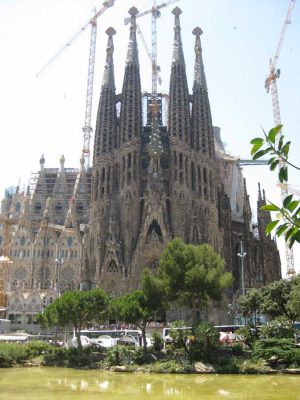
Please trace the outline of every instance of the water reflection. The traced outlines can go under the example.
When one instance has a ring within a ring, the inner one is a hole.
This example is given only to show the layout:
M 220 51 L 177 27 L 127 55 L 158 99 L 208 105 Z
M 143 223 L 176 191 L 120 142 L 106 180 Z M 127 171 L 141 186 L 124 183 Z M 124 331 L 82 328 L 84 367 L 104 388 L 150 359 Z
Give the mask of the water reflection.
M 98 399 L 112 400 L 121 399 L 142 400 L 151 398 L 157 400 L 170 399 L 199 400 L 224 399 L 287 400 L 300 400 L 300 380 L 298 376 L 260 376 L 214 375 L 163 375 L 114 373 L 94 371 L 84 371 L 60 368 L 36 368 L 32 369 L 18 368 L 14 369 L 0 370 L 0 400 L 35 400 L 39 399 L 48 400 L 83 400 L 87 399 L 91 400 Z

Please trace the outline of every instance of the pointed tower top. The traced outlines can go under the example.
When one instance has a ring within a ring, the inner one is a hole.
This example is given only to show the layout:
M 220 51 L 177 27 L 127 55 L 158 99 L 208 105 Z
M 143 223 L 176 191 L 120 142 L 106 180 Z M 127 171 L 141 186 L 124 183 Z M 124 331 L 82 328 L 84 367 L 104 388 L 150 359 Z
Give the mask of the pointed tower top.
M 203 32 L 201 28 L 199 27 L 195 27 L 192 32 L 196 37 L 200 37 L 200 36 Z
M 106 31 L 106 34 L 110 37 L 111 37 L 116 34 L 116 32 L 114 28 L 113 27 L 109 27 Z
M 194 77 L 194 82 L 193 89 L 202 88 L 206 90 L 207 90 L 206 77 L 205 77 L 203 61 L 202 56 L 202 50 L 200 37 L 203 32 L 201 28 L 199 27 L 195 27 L 192 32 L 195 36 L 195 56 Z
M 113 36 L 116 32 L 114 28 L 113 27 L 109 27 L 106 31 L 107 36 L 108 34 L 108 39 L 106 51 L 106 63 L 104 68 L 104 72 L 102 84 L 102 89 L 106 87 L 107 88 L 111 88 L 109 89 L 115 90 L 114 70 L 113 61 L 113 55 L 114 49 L 113 40 Z
M 172 14 L 176 15 L 175 16 L 175 17 L 179 17 L 179 15 L 182 14 L 182 10 L 177 6 L 172 10 Z M 179 18 L 178 19 L 178 27 L 179 25 Z M 175 26 L 176 24 L 176 18 L 175 20 Z
M 262 197 L 260 184 L 258 181 L 258 201 L 261 201 L 262 199 Z
M 128 48 L 127 59 L 127 63 L 134 63 L 138 64 L 138 53 L 137 48 L 136 31 L 137 27 L 136 22 L 136 16 L 139 12 L 137 8 L 133 6 L 133 7 L 130 8 L 128 12 L 131 16 L 130 21 L 130 38 Z
M 181 64 L 179 65 L 185 66 L 185 64 L 183 52 L 181 39 L 181 35 L 180 31 L 181 31 L 180 25 L 180 21 L 179 16 L 182 12 L 180 8 L 176 7 L 172 10 L 172 14 L 174 14 L 175 18 L 174 34 L 173 53 L 173 58 L 172 63 Z
M 129 14 L 131 15 L 130 36 L 127 54 L 126 61 L 126 65 L 132 64 L 138 66 L 139 64 L 138 57 L 138 53 L 136 35 L 136 16 L 138 13 L 138 11 L 136 7 L 132 7 L 131 9 L 130 7 Z
M 129 13 L 131 17 L 136 17 L 136 16 L 138 13 L 139 12 L 137 8 L 133 6 L 133 7 L 130 8 L 128 12 Z M 134 18 L 131 18 L 131 22 L 132 20 Z

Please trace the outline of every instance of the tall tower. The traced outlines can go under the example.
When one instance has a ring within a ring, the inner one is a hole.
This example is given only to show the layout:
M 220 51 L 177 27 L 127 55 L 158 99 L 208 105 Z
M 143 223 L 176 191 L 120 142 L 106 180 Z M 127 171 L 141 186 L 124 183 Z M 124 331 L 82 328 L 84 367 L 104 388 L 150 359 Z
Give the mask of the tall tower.
M 89 232 L 85 235 L 88 237 L 86 250 L 87 254 L 85 261 L 84 275 L 83 279 L 87 286 L 93 285 L 97 285 L 100 279 L 105 252 L 105 244 L 108 237 L 109 210 L 111 205 L 110 196 L 112 191 L 118 190 L 119 184 L 119 180 L 120 168 L 118 163 L 114 163 L 113 156 L 113 151 L 118 147 L 117 134 L 117 124 L 116 101 L 113 56 L 114 47 L 113 44 L 113 36 L 116 32 L 111 26 L 106 32 L 108 36 L 106 55 L 106 59 L 98 109 L 97 119 L 94 144 L 93 165 L 92 190 L 90 221 L 90 227 Z

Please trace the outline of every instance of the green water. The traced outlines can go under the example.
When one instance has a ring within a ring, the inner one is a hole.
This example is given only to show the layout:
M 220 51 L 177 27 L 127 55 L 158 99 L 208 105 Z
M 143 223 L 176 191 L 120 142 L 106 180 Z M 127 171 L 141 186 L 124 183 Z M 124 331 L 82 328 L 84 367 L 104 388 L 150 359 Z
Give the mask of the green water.
M 94 371 L 85 371 L 60 368 L 17 368 L 13 369 L 0 369 L 0 400 L 67 400 L 71 399 L 90 400 L 122 400 L 130 399 L 137 400 L 154 399 L 158 400 L 163 399 L 205 400 L 218 399 L 257 399 L 300 400 L 300 376 L 285 376 L 271 375 L 257 376 L 219 375 L 171 375 L 116 373 Z

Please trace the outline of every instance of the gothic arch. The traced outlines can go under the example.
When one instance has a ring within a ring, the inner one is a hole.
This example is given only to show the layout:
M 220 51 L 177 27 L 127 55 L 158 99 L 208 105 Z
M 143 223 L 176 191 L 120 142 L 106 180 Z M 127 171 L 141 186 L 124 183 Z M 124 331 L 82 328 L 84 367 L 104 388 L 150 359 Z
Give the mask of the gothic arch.
M 146 243 L 151 242 L 149 241 L 157 240 L 161 243 L 163 243 L 163 237 L 162 233 L 161 228 L 156 219 L 154 219 L 151 223 L 148 229 L 146 239 Z

